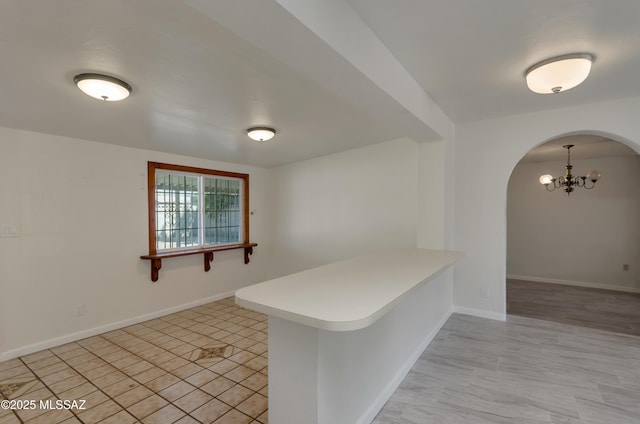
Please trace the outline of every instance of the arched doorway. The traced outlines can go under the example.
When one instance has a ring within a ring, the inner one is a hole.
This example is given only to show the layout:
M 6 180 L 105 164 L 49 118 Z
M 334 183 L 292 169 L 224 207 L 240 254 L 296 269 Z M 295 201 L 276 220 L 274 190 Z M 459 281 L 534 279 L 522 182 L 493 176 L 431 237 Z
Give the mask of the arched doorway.
M 534 148 L 519 161 L 509 179 L 507 199 L 507 313 L 557 321 L 640 335 L 640 266 L 640 190 L 637 184 L 640 179 L 640 156 L 631 147 L 607 137 L 581 134 L 557 138 Z M 558 177 L 564 175 L 568 151 L 561 146 L 569 144 L 574 145 L 571 151 L 572 175 L 584 175 L 595 167 L 605 175 L 591 191 L 580 187 L 568 195 L 561 188 L 550 193 L 537 181 L 541 175 L 548 174 Z

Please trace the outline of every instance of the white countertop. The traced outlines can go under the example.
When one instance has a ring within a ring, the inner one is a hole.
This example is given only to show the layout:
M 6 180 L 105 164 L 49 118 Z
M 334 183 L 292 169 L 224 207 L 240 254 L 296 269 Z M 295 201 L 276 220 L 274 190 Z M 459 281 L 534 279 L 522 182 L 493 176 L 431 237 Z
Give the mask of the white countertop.
M 450 265 L 463 255 L 459 252 L 440 250 L 407 248 L 403 249 L 391 249 L 338 262 L 296 273 L 243 288 L 236 292 L 236 304 L 266 314 L 324 330 L 337 331 L 350 331 L 367 327 L 387 312 L 405 296 L 439 271 Z

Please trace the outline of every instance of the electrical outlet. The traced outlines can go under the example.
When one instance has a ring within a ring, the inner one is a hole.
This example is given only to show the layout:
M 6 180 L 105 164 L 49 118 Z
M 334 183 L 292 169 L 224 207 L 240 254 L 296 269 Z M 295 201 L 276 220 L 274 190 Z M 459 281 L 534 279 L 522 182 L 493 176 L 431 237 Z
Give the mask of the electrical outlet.
M 482 287 L 481 290 L 480 296 L 483 298 L 487 298 L 487 300 L 490 296 L 489 288 L 487 287 Z
M 625 271 L 629 271 L 630 269 L 630 268 L 629 264 L 623 264 L 622 266 L 622 270 Z
M 74 308 L 74 316 L 82 316 L 86 314 L 86 305 L 84 304 L 76 304 Z

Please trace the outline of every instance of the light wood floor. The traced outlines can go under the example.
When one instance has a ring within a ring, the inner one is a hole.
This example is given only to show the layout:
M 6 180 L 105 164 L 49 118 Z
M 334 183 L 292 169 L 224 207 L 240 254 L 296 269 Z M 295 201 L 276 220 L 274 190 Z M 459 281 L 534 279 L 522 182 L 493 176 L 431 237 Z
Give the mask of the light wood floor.
M 507 314 L 522 316 L 622 333 L 631 334 L 640 336 L 640 294 L 545 283 L 507 279 Z
M 454 314 L 418 360 L 401 385 L 374 421 L 374 424 L 640 424 L 640 337 L 510 315 L 505 322 Z

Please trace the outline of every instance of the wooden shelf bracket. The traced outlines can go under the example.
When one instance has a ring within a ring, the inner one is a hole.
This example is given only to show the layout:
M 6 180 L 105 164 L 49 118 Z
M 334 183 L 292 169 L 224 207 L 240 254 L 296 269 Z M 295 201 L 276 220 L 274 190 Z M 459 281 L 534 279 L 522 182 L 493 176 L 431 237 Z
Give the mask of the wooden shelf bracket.
M 150 260 L 151 274 L 151 278 L 152 282 L 156 282 L 159 277 L 159 271 L 162 267 L 162 259 L 176 257 L 203 254 L 204 256 L 204 271 L 207 272 L 211 270 L 211 263 L 214 259 L 214 252 L 230 250 L 243 249 L 244 251 L 244 264 L 248 264 L 250 261 L 249 256 L 253 254 L 253 248 L 258 245 L 255 243 L 245 243 L 241 244 L 227 245 L 220 246 L 188 250 L 164 252 L 140 256 L 141 259 Z
M 214 259 L 214 253 L 212 252 L 205 252 L 204 255 L 204 271 L 206 272 L 210 271 L 211 267 L 211 263 Z
M 153 258 L 155 259 L 151 259 L 151 279 L 154 283 L 158 280 L 159 276 L 159 270 L 160 270 L 162 266 L 162 262 L 160 258 Z
M 249 257 L 249 256 L 253 254 L 253 246 L 249 246 L 244 248 L 244 264 L 248 264 L 250 260 Z

